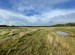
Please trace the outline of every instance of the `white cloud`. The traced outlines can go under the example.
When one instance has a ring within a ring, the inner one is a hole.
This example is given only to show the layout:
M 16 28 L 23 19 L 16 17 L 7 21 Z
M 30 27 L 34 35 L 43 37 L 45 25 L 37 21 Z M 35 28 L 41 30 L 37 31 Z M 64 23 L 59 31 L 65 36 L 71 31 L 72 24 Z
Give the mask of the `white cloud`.
M 47 12 L 43 12 L 41 15 L 27 16 L 26 16 L 22 14 L 11 11 L 0 9 L 0 24 L 14 25 L 22 25 L 20 26 L 25 25 L 49 25 L 59 23 L 73 22 L 75 21 L 75 17 L 74 19 L 75 15 L 74 17 L 75 13 L 75 9 L 71 9 L 67 10 L 61 9 L 52 10 L 51 12 L 51 10 Z M 59 20 L 58 21 L 58 19 L 59 19 Z
M 47 12 L 43 12 L 42 16 L 44 16 L 46 18 L 52 18 L 56 16 L 69 14 L 71 13 L 75 13 L 75 9 L 54 9 L 56 10 L 51 10 Z

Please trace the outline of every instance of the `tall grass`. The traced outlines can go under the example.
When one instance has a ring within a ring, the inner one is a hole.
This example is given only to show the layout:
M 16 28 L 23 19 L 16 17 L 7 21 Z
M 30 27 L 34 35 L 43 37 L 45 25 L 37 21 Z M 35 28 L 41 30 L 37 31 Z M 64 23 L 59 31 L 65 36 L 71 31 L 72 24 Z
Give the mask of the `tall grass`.
M 36 28 L 32 27 L 33 28 L 26 28 L 22 27 L 18 28 L 14 27 L 16 28 L 10 28 L 6 27 L 8 28 L 0 28 L 0 55 L 75 55 L 75 43 L 74 45 L 75 41 L 75 33 L 74 35 L 75 31 L 74 32 L 75 28 L 73 27 L 47 27 L 49 28 L 45 27 L 43 27 L 39 28 L 41 27 Z M 63 31 L 68 33 L 70 34 L 66 37 L 63 37 L 59 35 L 56 33 L 58 31 Z

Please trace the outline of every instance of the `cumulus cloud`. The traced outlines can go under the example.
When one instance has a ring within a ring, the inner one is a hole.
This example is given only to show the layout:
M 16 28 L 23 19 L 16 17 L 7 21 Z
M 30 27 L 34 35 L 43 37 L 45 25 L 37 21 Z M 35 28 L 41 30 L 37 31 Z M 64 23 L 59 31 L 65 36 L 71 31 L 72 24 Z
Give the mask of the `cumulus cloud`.
M 28 26 L 33 26 L 34 25 L 35 26 L 40 25 L 38 26 L 43 25 L 51 25 L 59 23 L 73 22 L 75 21 L 75 17 L 74 19 L 75 15 L 75 9 L 66 9 L 68 10 L 61 9 L 51 10 L 47 12 L 43 12 L 42 14 L 38 15 L 30 16 L 26 16 L 22 14 L 14 12 L 15 11 L 10 11 L 2 9 L 0 9 L 0 24 L 12 25 L 16 25 L 25 26 L 25 25 Z

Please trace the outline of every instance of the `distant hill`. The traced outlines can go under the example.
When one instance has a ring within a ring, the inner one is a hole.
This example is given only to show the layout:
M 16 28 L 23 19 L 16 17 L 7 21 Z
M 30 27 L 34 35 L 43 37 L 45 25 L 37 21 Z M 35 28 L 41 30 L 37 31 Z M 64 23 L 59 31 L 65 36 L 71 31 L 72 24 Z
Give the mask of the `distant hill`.
M 60 24 L 52 25 L 52 27 L 57 27 L 68 26 L 75 26 L 75 21 L 74 23 L 70 23 Z

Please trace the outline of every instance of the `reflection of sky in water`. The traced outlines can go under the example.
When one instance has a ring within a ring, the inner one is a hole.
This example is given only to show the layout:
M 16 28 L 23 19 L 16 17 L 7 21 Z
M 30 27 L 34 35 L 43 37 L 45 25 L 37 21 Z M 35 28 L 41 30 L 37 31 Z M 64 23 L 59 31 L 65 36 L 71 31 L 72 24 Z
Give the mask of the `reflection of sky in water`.
M 59 31 L 55 33 L 59 34 L 58 35 L 64 36 L 68 36 L 69 34 L 65 32 Z

